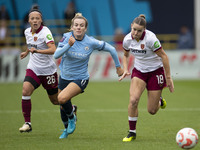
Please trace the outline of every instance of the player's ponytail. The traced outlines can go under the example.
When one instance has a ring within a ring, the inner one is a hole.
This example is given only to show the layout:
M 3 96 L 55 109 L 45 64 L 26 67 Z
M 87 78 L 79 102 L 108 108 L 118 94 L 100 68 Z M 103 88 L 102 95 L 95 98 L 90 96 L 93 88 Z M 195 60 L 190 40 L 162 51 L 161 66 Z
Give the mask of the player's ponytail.
M 146 18 L 144 14 L 141 14 L 133 20 L 133 24 L 134 23 L 138 24 L 145 27 L 143 28 L 146 28 Z

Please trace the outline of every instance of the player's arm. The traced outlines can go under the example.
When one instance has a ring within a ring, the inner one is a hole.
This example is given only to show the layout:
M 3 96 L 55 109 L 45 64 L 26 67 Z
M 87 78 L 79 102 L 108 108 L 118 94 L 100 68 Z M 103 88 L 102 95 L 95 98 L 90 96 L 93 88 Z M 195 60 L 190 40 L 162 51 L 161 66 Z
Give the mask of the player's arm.
M 163 49 L 164 48 L 161 48 L 155 52 L 158 56 L 162 58 L 163 65 L 165 70 L 166 79 L 167 85 L 169 88 L 170 92 L 173 92 L 174 91 L 174 87 L 173 82 L 171 77 L 170 68 L 169 60 L 167 55 Z
M 115 63 L 116 69 L 116 71 L 119 77 L 120 76 L 123 74 L 123 69 L 121 67 L 119 60 L 118 55 L 115 48 L 106 42 L 105 43 L 104 48 L 101 50 L 106 51 L 108 51 L 111 55 Z
M 120 79 L 118 80 L 120 81 L 127 76 L 131 75 L 130 74 L 130 72 L 128 70 L 128 62 L 130 53 L 129 55 L 130 50 L 129 52 L 129 50 L 124 50 L 123 63 L 124 72 Z
M 38 50 L 32 47 L 32 48 L 28 50 L 33 54 L 34 53 L 47 54 L 54 54 L 54 53 L 56 49 L 55 43 L 53 41 L 48 43 L 47 42 L 48 49 Z
M 65 52 L 67 52 L 70 47 L 74 44 L 76 40 L 75 39 L 72 35 L 69 39 L 67 44 L 63 45 L 58 45 L 58 46 L 54 54 L 54 58 L 57 59 L 62 56 Z
M 29 53 L 29 49 L 27 48 L 26 47 L 26 51 L 25 51 L 20 54 L 20 58 L 22 59 L 26 57 Z

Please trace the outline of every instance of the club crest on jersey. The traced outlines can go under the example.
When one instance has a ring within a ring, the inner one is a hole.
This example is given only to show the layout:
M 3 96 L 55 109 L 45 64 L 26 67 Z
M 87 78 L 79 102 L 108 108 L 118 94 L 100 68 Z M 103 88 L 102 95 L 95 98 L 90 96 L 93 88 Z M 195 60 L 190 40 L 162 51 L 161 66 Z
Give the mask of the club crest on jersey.
M 141 49 L 144 49 L 145 45 L 143 44 L 141 44 Z
M 37 37 L 34 37 L 34 41 L 37 41 Z
M 88 48 L 86 45 L 85 50 L 89 50 L 89 46 Z

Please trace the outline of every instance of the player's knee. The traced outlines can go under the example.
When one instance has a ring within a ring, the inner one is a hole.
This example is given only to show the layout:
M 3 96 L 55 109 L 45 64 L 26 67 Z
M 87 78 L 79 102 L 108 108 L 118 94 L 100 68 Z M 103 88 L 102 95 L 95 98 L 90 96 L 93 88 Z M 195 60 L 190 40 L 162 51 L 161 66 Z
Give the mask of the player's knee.
M 30 96 L 32 92 L 29 90 L 25 88 L 23 88 L 22 93 L 23 96 Z
M 56 99 L 52 100 L 51 99 L 51 103 L 55 105 L 59 105 L 59 103 L 57 99 L 55 100 Z
M 130 97 L 130 105 L 134 107 L 134 106 L 137 107 L 139 102 L 139 98 L 134 97 Z
M 67 99 L 61 95 L 58 95 L 58 103 L 61 104 L 65 104 L 67 101 Z
M 148 111 L 151 115 L 155 115 L 157 113 L 157 109 L 148 109 Z

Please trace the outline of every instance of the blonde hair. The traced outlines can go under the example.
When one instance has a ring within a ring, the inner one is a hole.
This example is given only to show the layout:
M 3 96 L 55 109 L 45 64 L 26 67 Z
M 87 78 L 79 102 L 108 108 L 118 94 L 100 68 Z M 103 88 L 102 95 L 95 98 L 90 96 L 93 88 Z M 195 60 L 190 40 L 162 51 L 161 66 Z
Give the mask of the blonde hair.
M 88 23 L 88 22 L 86 18 L 81 14 L 83 13 L 76 13 L 74 18 L 71 20 L 71 24 L 70 31 L 72 31 L 72 27 L 74 24 L 74 20 L 77 19 L 81 19 L 85 20 L 85 26 L 87 29 Z
M 135 23 L 144 27 L 145 29 L 146 27 L 146 18 L 144 14 L 140 14 L 139 16 L 134 19 L 132 23 Z

